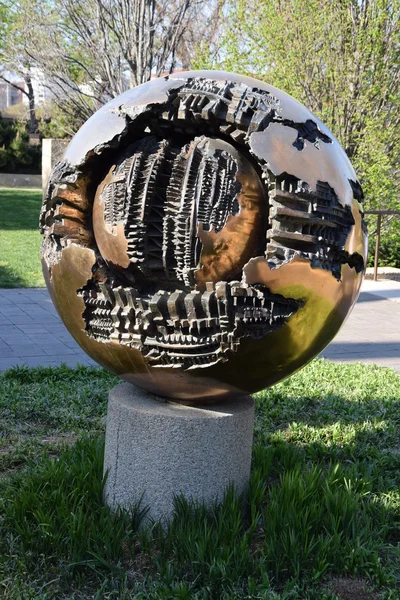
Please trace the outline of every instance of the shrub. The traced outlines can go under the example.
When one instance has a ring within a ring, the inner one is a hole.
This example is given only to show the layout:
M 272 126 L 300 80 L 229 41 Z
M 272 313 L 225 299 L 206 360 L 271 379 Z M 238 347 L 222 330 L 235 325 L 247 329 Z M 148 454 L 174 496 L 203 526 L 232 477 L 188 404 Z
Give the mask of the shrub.
M 0 172 L 15 173 L 21 172 L 26 173 L 41 173 L 41 146 L 30 146 L 29 141 L 28 124 L 24 121 L 16 121 L 0 117 Z
M 390 220 L 390 223 L 382 222 L 381 236 L 379 252 L 379 266 L 383 266 L 400 268 L 400 215 Z M 374 259 L 376 239 L 376 226 L 372 222 L 369 226 L 370 233 L 369 240 L 368 266 L 372 267 L 374 264 Z

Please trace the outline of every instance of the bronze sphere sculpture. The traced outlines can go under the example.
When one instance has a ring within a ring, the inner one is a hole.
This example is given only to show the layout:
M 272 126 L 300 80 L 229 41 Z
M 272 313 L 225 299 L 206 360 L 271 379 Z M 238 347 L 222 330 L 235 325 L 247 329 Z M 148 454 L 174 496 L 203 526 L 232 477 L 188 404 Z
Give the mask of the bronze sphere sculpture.
M 302 105 L 280 90 L 257 80 L 228 73 L 196 70 L 153 80 L 123 94 L 96 112 L 77 133 L 51 175 L 41 214 L 42 257 L 45 280 L 58 312 L 74 338 L 91 357 L 122 378 L 159 395 L 194 404 L 248 394 L 269 386 L 293 373 L 320 352 L 334 337 L 357 299 L 365 266 L 367 240 L 362 208 L 362 191 L 348 158 L 329 130 Z

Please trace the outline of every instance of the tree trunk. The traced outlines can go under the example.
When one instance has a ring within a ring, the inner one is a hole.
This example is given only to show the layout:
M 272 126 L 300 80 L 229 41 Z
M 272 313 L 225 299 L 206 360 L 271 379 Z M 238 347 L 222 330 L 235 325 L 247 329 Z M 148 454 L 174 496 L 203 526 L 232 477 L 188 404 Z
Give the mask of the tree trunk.
M 30 74 L 25 75 L 25 82 L 27 86 L 27 93 L 29 104 L 29 133 L 33 134 L 37 132 L 38 128 L 36 115 L 35 110 L 35 101 L 33 88 Z

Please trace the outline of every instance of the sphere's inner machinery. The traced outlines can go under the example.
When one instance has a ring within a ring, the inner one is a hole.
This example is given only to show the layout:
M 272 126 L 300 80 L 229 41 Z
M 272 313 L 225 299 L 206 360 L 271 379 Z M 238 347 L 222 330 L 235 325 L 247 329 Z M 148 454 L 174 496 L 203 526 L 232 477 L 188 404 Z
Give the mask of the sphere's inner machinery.
M 115 286 L 111 280 L 97 284 L 92 280 L 80 292 L 85 302 L 86 331 L 91 337 L 104 342 L 115 342 L 137 348 L 153 366 L 192 368 L 211 365 L 227 358 L 227 351 L 236 351 L 242 337 L 262 338 L 274 329 L 281 326 L 302 304 L 270 293 L 266 288 L 248 286 L 233 278 L 241 276 L 243 267 L 253 255 L 264 251 L 268 204 L 263 185 L 251 163 L 231 145 L 222 140 L 201 136 L 180 146 L 154 136 L 147 136 L 128 147 L 100 185 L 94 203 L 94 234 L 101 255 L 116 278 L 129 266 L 133 287 Z M 154 281 L 156 292 L 149 293 Z
M 342 265 L 348 261 L 359 273 L 363 268 L 363 259 L 361 255 L 354 255 L 350 258 L 349 254 L 344 249 L 346 241 L 354 224 L 354 219 L 348 206 L 343 207 L 338 200 L 337 196 L 329 184 L 317 180 L 316 192 L 311 192 L 307 184 L 289 176 L 284 176 L 276 180 L 269 197 L 271 205 L 270 216 L 270 227 L 267 233 L 268 242 L 265 256 L 276 265 L 289 260 L 297 254 L 307 257 L 313 268 L 322 268 L 332 272 L 333 276 L 340 281 Z
M 124 268 L 131 262 L 138 277 L 144 275 L 163 280 L 176 281 L 188 286 L 195 285 L 194 271 L 199 264 L 202 246 L 197 230 L 220 232 L 225 226 L 229 217 L 238 215 L 240 211 L 238 196 L 242 187 L 237 175 L 241 164 L 246 163 L 246 170 L 241 169 L 239 178 L 251 176 L 258 178 L 253 168 L 232 146 L 220 140 L 209 139 L 203 136 L 179 147 L 169 141 L 150 136 L 140 140 L 127 149 L 124 157 L 111 171 L 95 200 L 94 207 L 94 232 L 97 244 L 104 259 L 109 263 Z M 258 180 L 258 189 L 261 201 L 263 194 L 262 184 Z M 235 269 L 239 272 L 244 264 L 238 264 Z M 262 208 L 266 212 L 265 202 Z
M 260 339 L 281 325 L 304 304 L 269 292 L 266 288 L 249 286 L 236 282 L 209 283 L 205 292 L 177 290 L 173 293 L 161 291 L 151 296 L 140 294 L 137 289 L 129 287 L 114 287 L 109 284 L 88 285 L 79 292 L 84 299 L 86 308 L 84 315 L 87 334 L 100 341 L 120 343 L 140 350 L 152 366 L 165 367 L 182 367 L 186 369 L 209 366 L 228 359 L 228 351 L 237 351 L 241 337 Z
M 135 123 L 138 131 L 148 128 L 165 145 L 149 154 L 157 161 L 163 159 L 165 171 L 155 168 L 152 172 L 158 176 L 155 185 L 159 196 L 163 181 L 170 179 L 169 169 L 179 155 L 178 164 L 183 158 L 182 146 L 167 141 L 191 132 L 199 136 L 221 135 L 245 151 L 239 155 L 251 155 L 258 164 L 264 180 L 265 193 L 272 207 L 269 217 L 268 238 L 263 241 L 263 255 L 276 267 L 298 255 L 310 260 L 313 267 L 329 270 L 339 280 L 341 266 L 347 262 L 360 271 L 364 267 L 361 255 L 350 257 L 344 250 L 344 242 L 355 223 L 350 206 L 339 200 L 336 190 L 326 181 L 318 180 L 311 190 L 308 180 L 314 176 L 311 163 L 301 180 L 288 172 L 274 175 L 265 161 L 259 158 L 259 148 L 252 143 L 252 135 L 258 135 L 273 125 L 280 125 L 286 131 L 296 132 L 292 145 L 300 156 L 305 151 L 307 143 L 318 149 L 325 144 L 330 145 L 332 141 L 311 119 L 301 122 L 281 118 L 279 100 L 271 93 L 234 82 L 194 78 L 183 82 L 179 88 L 169 90 L 167 103 L 151 105 L 138 116 L 129 105 L 122 105 L 113 111 Z M 55 168 L 42 209 L 40 230 L 54 241 L 56 250 L 60 250 L 74 240 L 87 246 L 89 233 L 78 227 L 70 205 L 67 214 L 62 210 L 64 201 L 71 195 L 71 190 L 65 191 L 56 185 L 78 180 L 76 170 L 67 163 L 61 163 Z M 103 259 L 117 266 L 125 259 L 124 269 L 137 250 L 137 264 L 142 257 L 139 240 L 146 240 L 147 232 L 143 233 L 132 215 L 131 221 L 132 229 L 125 236 L 130 239 L 130 259 L 126 257 L 126 242 L 113 236 L 114 251 L 108 260 L 105 240 Z M 105 224 L 119 223 L 128 203 L 116 202 L 112 209 L 109 201 L 109 214 L 105 215 Z M 82 219 L 82 209 L 87 209 L 87 199 L 72 194 L 78 219 Z M 121 190 L 126 181 L 123 176 L 118 187 L 117 180 L 106 193 L 111 197 L 126 193 Z M 348 179 L 355 200 L 362 201 L 362 191 L 358 182 Z M 128 158 L 122 168 L 147 169 L 151 166 Z M 59 256 L 52 247 L 43 248 L 50 266 Z M 153 203 L 146 202 L 146 208 L 156 210 L 160 199 Z M 187 263 L 181 269 L 187 279 L 190 275 Z M 160 262 L 160 251 L 154 247 L 155 260 Z M 198 144 L 194 147 L 192 142 L 190 153 L 198 154 Z M 100 245 L 102 235 L 98 226 L 96 240 Z M 135 144 L 152 144 L 151 140 L 138 140 Z M 137 151 L 147 157 L 149 148 Z M 137 203 L 132 205 L 132 210 L 141 210 Z M 134 178 L 135 184 L 140 185 L 139 178 Z M 99 221 L 95 213 L 94 226 Z M 154 235 L 151 245 L 157 245 Z M 160 210 L 167 214 L 167 207 Z M 146 245 L 150 256 L 151 248 Z M 93 208 L 96 214 L 96 201 Z M 149 181 L 151 187 L 155 182 Z

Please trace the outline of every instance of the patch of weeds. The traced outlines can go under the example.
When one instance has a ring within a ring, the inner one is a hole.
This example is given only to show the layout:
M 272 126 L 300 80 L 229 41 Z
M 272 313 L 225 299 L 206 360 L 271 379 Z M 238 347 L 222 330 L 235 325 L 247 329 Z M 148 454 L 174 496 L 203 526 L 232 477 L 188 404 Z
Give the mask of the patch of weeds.
M 342 577 L 332 577 L 326 587 L 333 592 L 335 596 L 340 598 L 340 600 L 379 600 L 379 596 L 378 593 L 373 591 L 368 584 L 368 582 L 358 579 Z

